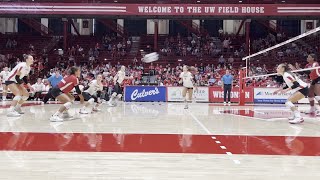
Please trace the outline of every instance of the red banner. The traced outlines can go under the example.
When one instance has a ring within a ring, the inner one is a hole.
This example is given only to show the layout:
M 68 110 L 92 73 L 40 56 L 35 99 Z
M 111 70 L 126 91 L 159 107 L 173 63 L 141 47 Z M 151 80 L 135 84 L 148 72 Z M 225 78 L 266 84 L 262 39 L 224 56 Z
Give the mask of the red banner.
M 15 15 L 35 14 L 58 15 L 103 15 L 132 16 L 130 15 L 143 16 L 153 15 L 160 16 L 234 16 L 320 16 L 320 4 L 245 4 L 113 4 L 108 4 L 102 3 L 98 4 L 82 3 L 1 3 L 0 10 L 0 14 Z
M 222 88 L 220 87 L 210 87 L 209 90 L 209 101 L 214 103 L 217 102 L 222 102 L 224 101 L 223 96 L 224 98 L 224 93 Z M 253 88 L 249 88 L 248 86 L 245 91 L 245 102 L 248 103 L 253 103 L 254 97 Z M 239 102 L 239 88 L 235 87 L 233 87 L 231 93 L 231 102 Z

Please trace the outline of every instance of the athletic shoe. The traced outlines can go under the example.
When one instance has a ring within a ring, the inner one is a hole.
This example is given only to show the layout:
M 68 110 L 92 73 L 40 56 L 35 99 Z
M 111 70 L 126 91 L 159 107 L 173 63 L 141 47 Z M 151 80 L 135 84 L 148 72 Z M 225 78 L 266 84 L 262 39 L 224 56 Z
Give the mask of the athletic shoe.
M 313 110 L 311 109 L 308 110 L 303 112 L 306 114 L 312 114 L 316 113 L 316 110 L 314 108 Z
M 15 111 L 20 114 L 24 114 L 24 113 L 21 108 L 22 107 L 15 107 Z
M 186 104 L 184 108 L 184 109 L 188 109 L 188 104 Z
M 304 120 L 302 117 L 297 117 L 294 119 L 289 121 L 290 124 L 299 124 L 305 121 Z
M 80 112 L 78 113 L 83 114 L 89 114 L 87 110 L 85 109 L 80 109 Z
M 73 118 L 73 116 L 68 113 L 70 112 L 65 111 L 62 116 L 62 118 Z
M 224 102 L 223 104 L 226 105 L 228 103 Z
M 101 109 L 93 107 L 92 110 L 93 111 L 97 112 L 100 111 L 101 111 Z
M 295 116 L 294 115 L 290 117 L 288 117 L 288 121 L 289 119 L 290 121 L 295 119 Z
M 55 122 L 63 122 L 63 119 L 58 116 L 54 115 L 53 114 L 50 118 L 50 121 Z
M 114 103 L 109 102 L 106 104 L 110 107 L 115 107 Z
M 229 100 L 228 105 L 231 105 L 231 102 Z
M 320 110 L 316 110 L 315 114 L 316 116 L 320 116 Z
M 7 117 L 20 117 L 21 115 L 21 114 L 15 111 L 11 111 L 7 113 Z

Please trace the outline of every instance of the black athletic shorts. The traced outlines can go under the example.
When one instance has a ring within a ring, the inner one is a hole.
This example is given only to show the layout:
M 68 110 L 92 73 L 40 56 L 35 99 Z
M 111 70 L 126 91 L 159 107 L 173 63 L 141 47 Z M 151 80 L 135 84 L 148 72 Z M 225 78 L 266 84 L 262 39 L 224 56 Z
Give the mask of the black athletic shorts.
M 192 90 L 194 88 L 192 87 L 183 87 L 188 89 L 186 90 Z
M 11 84 L 18 84 L 18 85 L 20 84 L 13 81 L 5 81 L 5 85 L 7 86 Z
M 114 92 L 118 94 L 123 94 L 123 87 L 120 86 L 119 83 L 115 83 L 117 84 L 114 86 L 113 92 Z
M 55 87 L 51 89 L 51 93 L 52 97 L 56 98 L 57 97 L 62 94 L 64 93 L 59 89 L 61 88 Z
M 309 91 L 308 87 L 305 87 L 305 88 L 298 90 L 298 91 L 304 95 L 306 98 L 308 95 Z
M 316 78 L 318 79 L 312 80 L 311 85 L 320 84 L 320 77 Z
M 86 92 L 82 92 L 82 94 L 84 98 L 85 101 L 88 101 L 92 98 L 95 100 L 93 101 L 97 103 L 98 102 L 98 98 L 94 95 L 90 95 L 90 94 Z

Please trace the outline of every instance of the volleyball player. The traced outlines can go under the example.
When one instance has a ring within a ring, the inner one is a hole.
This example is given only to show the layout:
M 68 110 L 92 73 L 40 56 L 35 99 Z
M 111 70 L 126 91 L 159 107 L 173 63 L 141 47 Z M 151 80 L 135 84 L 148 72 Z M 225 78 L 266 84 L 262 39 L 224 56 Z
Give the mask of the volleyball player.
M 297 108 L 293 103 L 294 103 L 300 100 L 308 95 L 308 84 L 304 82 L 291 72 L 290 71 L 288 66 L 284 64 L 280 64 L 277 68 L 277 73 L 282 76 L 284 81 L 286 84 L 286 86 L 274 92 L 274 94 L 281 93 L 285 93 L 291 90 L 296 90 L 288 99 L 285 104 L 288 107 L 292 110 L 294 114 L 292 118 L 290 116 L 289 120 L 289 123 L 294 124 L 298 124 L 303 122 L 304 120 L 301 116 L 301 115 Z
M 6 101 L 7 94 L 8 88 L 5 83 L 5 82 L 9 75 L 9 71 L 8 67 L 4 67 L 3 70 L 2 72 L 1 70 L 0 76 L 2 79 L 2 88 L 3 86 L 2 95 L 2 100 L 5 101 Z
M 313 69 L 315 70 L 311 70 L 309 76 L 311 81 L 309 89 L 308 99 L 310 103 L 310 110 L 305 112 L 307 114 L 314 114 L 316 113 L 320 115 L 318 111 L 317 113 L 316 110 L 314 99 L 316 99 L 320 105 L 320 69 Z M 316 63 L 316 55 L 314 54 L 309 54 L 307 58 L 308 63 L 306 66 L 306 68 L 318 67 L 319 65 L 317 61 Z M 316 97 L 315 95 L 316 93 Z
M 178 82 L 181 84 L 183 84 L 183 88 L 182 95 L 184 99 L 185 106 L 184 109 L 188 109 L 188 99 L 191 100 L 192 100 L 193 90 L 195 82 L 194 83 L 194 78 L 191 72 L 190 73 L 190 68 L 188 66 L 184 65 L 183 68 L 183 73 L 182 71 L 179 77 L 181 80 Z M 186 95 L 187 93 L 189 94 L 189 98 L 187 99 Z
M 102 75 L 98 75 L 96 79 L 97 80 L 93 80 L 88 84 L 88 88 L 82 92 L 82 94 L 84 98 L 85 101 L 87 101 L 84 106 L 80 109 L 80 114 L 88 114 L 87 107 L 93 104 L 94 104 L 92 111 L 99 111 L 98 107 L 101 103 L 101 98 L 100 100 L 101 93 L 103 89 L 102 79 Z
M 78 67 L 71 67 L 69 71 L 69 75 L 61 80 L 57 85 L 56 87 L 52 88 L 51 93 L 52 97 L 53 97 L 60 101 L 64 105 L 61 105 L 59 109 L 55 114 L 50 117 L 50 121 L 59 122 L 63 121 L 62 117 L 61 119 L 62 113 L 64 118 L 68 118 L 72 117 L 69 113 L 68 111 L 72 105 L 74 101 L 75 98 L 70 93 L 75 87 L 76 91 L 80 98 L 81 102 L 83 102 L 83 98 L 82 93 L 79 87 L 79 79 L 81 71 Z
M 31 68 L 30 66 L 32 65 L 34 61 L 32 56 L 24 54 L 22 58 L 26 61 L 24 62 L 18 63 L 9 73 L 7 78 L 6 79 L 5 83 L 8 88 L 14 95 L 15 96 L 12 101 L 7 116 L 10 117 L 18 117 L 22 115 L 20 114 L 24 114 L 21 109 L 21 105 L 29 98 L 29 93 L 25 87 L 24 88 L 23 83 L 27 84 L 28 88 L 32 91 L 33 91 L 33 87 L 28 82 L 27 76 L 29 75 Z
M 121 99 L 123 92 L 123 87 L 125 78 L 126 79 L 133 79 L 133 76 L 129 77 L 125 75 L 125 66 L 121 66 L 120 71 L 118 71 L 113 80 L 114 80 L 114 89 L 110 99 L 108 102 L 108 105 L 111 106 L 115 106 L 117 105 L 116 101 L 119 101 Z

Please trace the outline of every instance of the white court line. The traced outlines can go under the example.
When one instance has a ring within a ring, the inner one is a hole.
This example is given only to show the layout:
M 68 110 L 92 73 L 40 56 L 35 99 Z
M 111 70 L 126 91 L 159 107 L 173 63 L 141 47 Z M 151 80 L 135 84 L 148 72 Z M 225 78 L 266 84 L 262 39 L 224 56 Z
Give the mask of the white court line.
M 194 114 L 189 111 L 191 110 L 187 110 L 187 111 L 191 116 L 197 123 L 198 125 L 202 127 L 204 131 L 205 131 L 210 135 L 212 134 L 208 128 L 206 128 L 206 127 L 197 117 L 193 115 Z M 232 161 L 236 164 L 241 164 L 239 160 L 232 159 L 234 160 Z M 226 146 L 220 146 L 221 149 L 227 149 Z M 226 152 L 227 155 L 232 156 L 232 153 L 230 152 Z M 219 141 L 215 141 L 217 144 L 221 144 L 221 142 Z M 216 139 L 216 137 L 214 136 L 210 137 L 213 139 Z
M 205 127 L 203 123 L 198 120 L 189 110 L 187 110 L 191 116 L 197 123 L 198 125 L 202 127 L 203 130 L 207 132 L 207 134 L 212 135 L 212 134 L 209 129 Z

